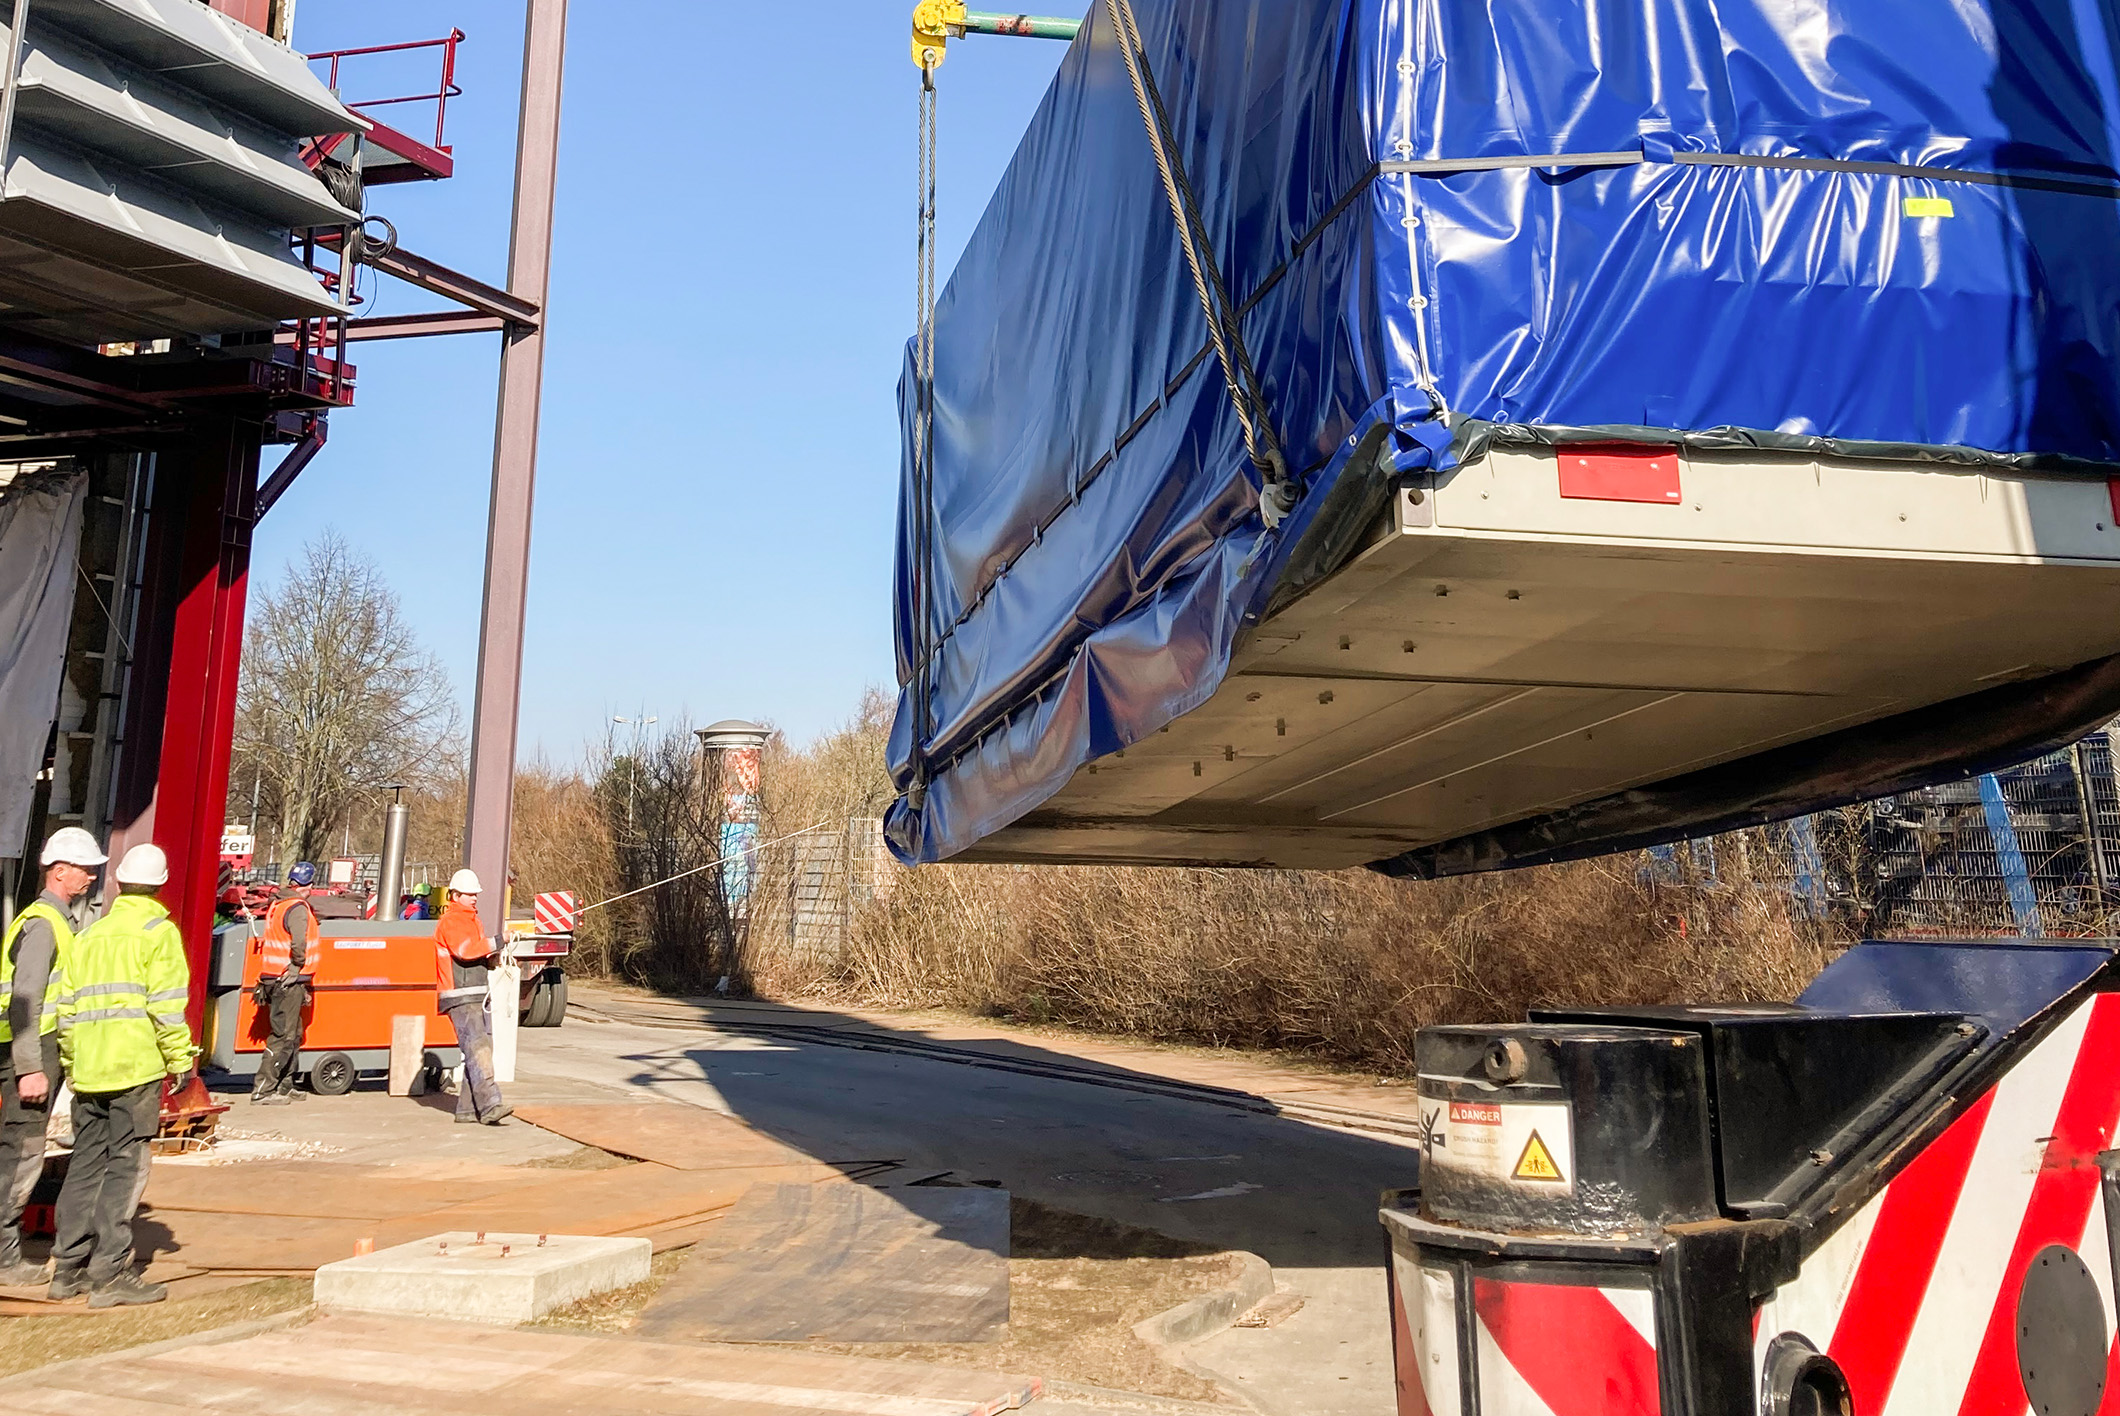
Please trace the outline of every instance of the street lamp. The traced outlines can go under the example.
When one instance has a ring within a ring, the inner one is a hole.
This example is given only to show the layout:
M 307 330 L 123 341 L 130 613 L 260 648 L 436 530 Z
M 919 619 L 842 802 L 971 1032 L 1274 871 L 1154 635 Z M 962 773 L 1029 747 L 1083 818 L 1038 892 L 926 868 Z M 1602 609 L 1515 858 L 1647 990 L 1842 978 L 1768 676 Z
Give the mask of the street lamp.
M 629 779 L 627 825 L 629 833 L 633 826 L 635 789 L 637 782 L 638 760 L 645 727 L 658 723 L 659 717 L 645 714 L 631 718 L 614 716 L 613 723 L 633 727 L 634 748 L 629 757 Z

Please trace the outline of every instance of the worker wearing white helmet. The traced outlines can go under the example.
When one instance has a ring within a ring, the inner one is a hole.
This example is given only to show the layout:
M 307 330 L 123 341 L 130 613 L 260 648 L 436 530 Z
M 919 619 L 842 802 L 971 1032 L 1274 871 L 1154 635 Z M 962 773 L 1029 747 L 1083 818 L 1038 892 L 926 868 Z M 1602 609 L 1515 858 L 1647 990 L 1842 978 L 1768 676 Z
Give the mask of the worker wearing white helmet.
M 30 1264 L 23 1259 L 20 1221 L 24 1207 L 42 1172 L 50 1105 L 59 1085 L 61 1069 L 56 1031 L 56 1007 L 64 976 L 63 956 L 73 943 L 79 905 L 107 857 L 91 834 L 79 827 L 63 827 L 51 836 L 39 857 L 43 870 L 41 894 L 10 923 L 0 946 L 0 1057 L 0 1285 L 40 1284 L 51 1278 L 50 1266 Z
M 61 1060 L 73 1091 L 74 1146 L 58 1200 L 50 1296 L 57 1301 L 87 1291 L 92 1308 L 156 1302 L 166 1297 L 165 1286 L 146 1282 L 134 1271 L 132 1220 L 147 1181 L 149 1146 L 159 1126 L 161 1092 L 165 1078 L 187 1081 L 197 1053 L 185 1015 L 191 983 L 179 932 L 157 895 L 170 876 L 167 857 L 156 845 L 139 845 L 126 852 L 113 874 L 121 892 L 104 917 L 77 935 L 63 957 L 65 978 L 55 1006 Z
M 455 1116 L 456 1122 L 499 1125 L 513 1110 L 504 1102 L 494 1075 L 490 1021 L 487 1015 L 489 974 L 498 957 L 493 939 L 486 935 L 477 913 L 481 884 L 473 871 L 459 868 L 449 880 L 446 906 L 435 929 L 438 1007 L 452 1022 L 464 1063 Z

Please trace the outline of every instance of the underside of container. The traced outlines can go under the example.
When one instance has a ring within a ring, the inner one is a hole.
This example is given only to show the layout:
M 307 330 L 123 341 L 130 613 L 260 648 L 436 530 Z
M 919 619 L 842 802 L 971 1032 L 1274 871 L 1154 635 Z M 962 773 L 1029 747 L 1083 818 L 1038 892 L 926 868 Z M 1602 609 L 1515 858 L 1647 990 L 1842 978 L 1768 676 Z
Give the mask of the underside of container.
M 1785 748 L 2041 680 L 2120 652 L 2120 529 L 2108 483 L 1890 462 L 1826 461 L 1767 453 L 1616 454 L 1569 447 L 1501 450 L 1393 495 L 1354 558 L 1240 641 L 1228 676 L 1206 703 L 1122 751 L 1088 764 L 1052 799 L 957 857 L 966 860 L 1346 867 L 1401 859 L 1409 874 L 1520 863 L 1536 853 L 1446 849 L 1492 832 L 1736 764 L 1721 780 L 1743 784 L 1747 762 L 1787 764 Z M 2040 719 L 2100 708 L 2068 695 L 2029 702 L 2011 716 L 2025 740 L 2070 726 Z M 1964 752 L 1987 740 L 1968 730 Z

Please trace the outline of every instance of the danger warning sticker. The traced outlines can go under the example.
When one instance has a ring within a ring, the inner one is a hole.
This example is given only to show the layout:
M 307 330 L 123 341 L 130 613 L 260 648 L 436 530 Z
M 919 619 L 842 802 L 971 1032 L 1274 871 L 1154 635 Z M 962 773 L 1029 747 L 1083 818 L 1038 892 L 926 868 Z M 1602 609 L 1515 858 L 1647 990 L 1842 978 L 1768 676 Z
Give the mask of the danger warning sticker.
M 1511 1178 L 1522 1181 L 1545 1182 L 1562 1182 L 1565 1177 L 1539 1133 L 1534 1129 L 1512 1172 Z
M 1573 1193 L 1572 1112 L 1567 1104 L 1431 1100 L 1424 1102 L 1423 1113 L 1427 1131 L 1427 1164 L 1482 1179 L 1561 1193 Z

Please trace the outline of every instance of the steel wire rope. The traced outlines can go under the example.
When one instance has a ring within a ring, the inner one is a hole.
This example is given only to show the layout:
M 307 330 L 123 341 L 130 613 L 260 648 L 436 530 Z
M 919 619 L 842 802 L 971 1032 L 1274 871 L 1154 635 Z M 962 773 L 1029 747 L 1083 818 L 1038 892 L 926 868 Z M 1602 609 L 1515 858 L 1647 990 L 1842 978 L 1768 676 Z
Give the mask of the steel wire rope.
M 629 891 L 581 907 L 581 914 L 645 893 L 712 868 L 744 855 L 754 855 L 776 845 L 818 832 L 840 823 L 827 821 L 818 823 L 784 835 L 750 845 L 739 851 L 726 853 L 702 864 Z
M 933 627 L 934 459 L 937 141 L 936 57 L 931 49 L 924 54 L 921 69 L 916 259 L 916 320 L 914 390 L 914 453 L 911 587 L 913 603 L 913 725 L 910 737 L 910 780 L 907 803 L 916 812 L 925 806 L 929 773 L 925 745 L 931 714 L 931 659 L 936 650 Z
M 1228 291 L 1190 179 L 1178 154 L 1168 114 L 1147 62 L 1131 0 L 1104 0 L 1168 203 L 1178 228 L 1180 241 L 1251 462 L 1261 475 L 1260 510 L 1268 528 L 1275 527 L 1295 504 L 1284 455 L 1270 420 L 1258 377 L 1242 335 L 1241 320 Z

